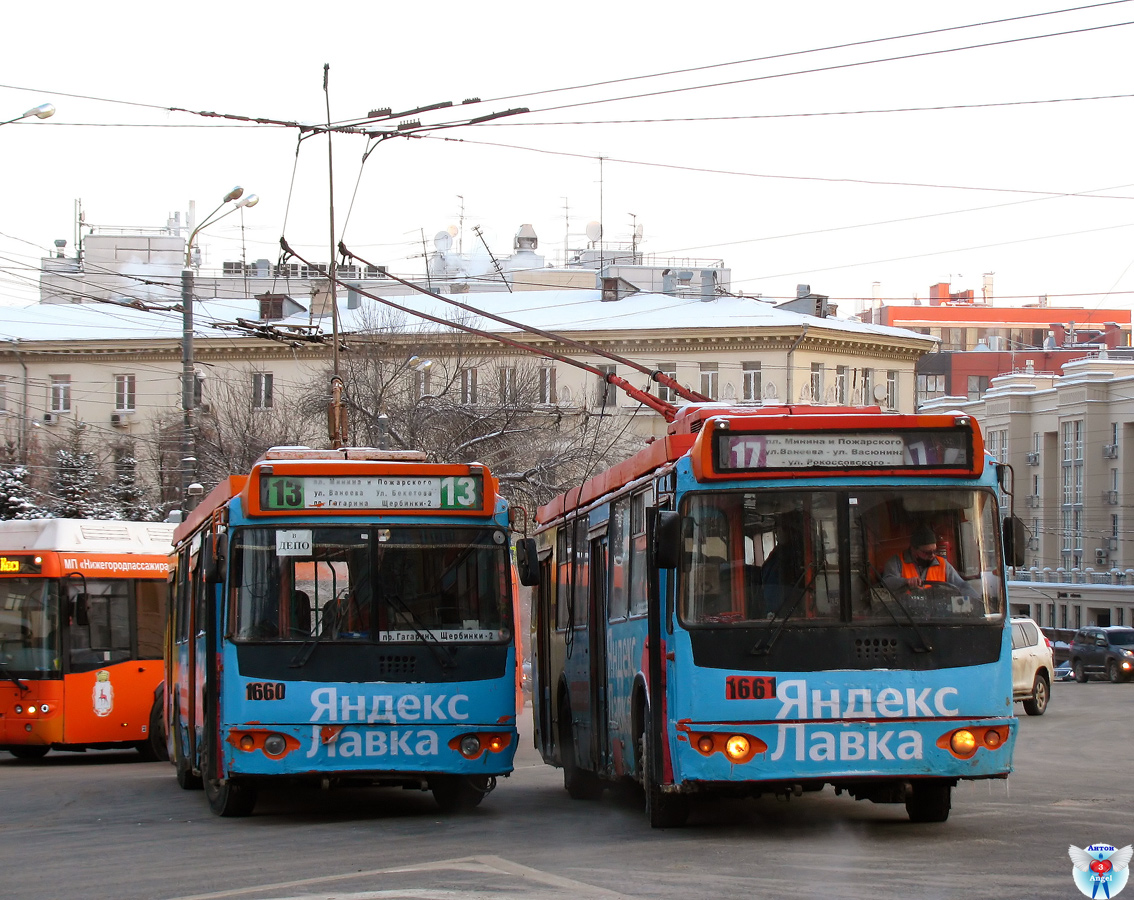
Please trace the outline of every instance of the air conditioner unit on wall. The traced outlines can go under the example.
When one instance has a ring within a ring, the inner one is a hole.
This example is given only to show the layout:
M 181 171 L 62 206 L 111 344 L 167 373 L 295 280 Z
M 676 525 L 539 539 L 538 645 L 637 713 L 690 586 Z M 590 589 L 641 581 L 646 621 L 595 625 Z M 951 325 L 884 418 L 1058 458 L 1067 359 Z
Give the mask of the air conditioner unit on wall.
M 1037 495 L 1028 495 L 1025 500 L 1025 504 L 1027 508 L 1040 508 L 1042 505 L 1041 497 Z
M 1040 454 L 1037 452 L 1030 452 L 1026 454 L 1027 465 L 1031 466 L 1035 466 L 1039 465 L 1040 459 Z
M 1108 557 L 1108 550 L 1104 548 L 1096 548 L 1095 553 L 1095 558 L 1097 562 L 1105 562 Z
M 59 419 L 59 413 L 45 412 L 43 415 L 43 424 L 48 425 L 53 425 L 58 423 Z
M 1107 445 L 1103 445 L 1102 452 L 1104 458 L 1113 459 L 1118 458 L 1118 444 L 1109 444 Z
M 111 413 L 110 418 L 110 422 L 112 426 L 121 428 L 126 426 L 128 423 L 128 419 L 124 416 L 118 413 Z
M 1113 490 L 1103 492 L 1103 499 L 1106 504 L 1111 505 L 1117 505 L 1119 501 L 1118 491 Z

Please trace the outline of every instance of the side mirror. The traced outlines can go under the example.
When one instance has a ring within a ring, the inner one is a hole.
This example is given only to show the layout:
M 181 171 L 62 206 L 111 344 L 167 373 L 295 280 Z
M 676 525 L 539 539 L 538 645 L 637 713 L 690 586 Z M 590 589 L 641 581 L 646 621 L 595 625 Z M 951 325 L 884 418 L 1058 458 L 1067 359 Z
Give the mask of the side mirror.
M 1019 517 L 1013 516 L 1003 520 L 1002 526 L 1003 530 L 1003 541 L 1005 560 L 1009 566 L 1018 567 L 1025 565 L 1025 554 L 1027 542 L 1026 527 Z
M 90 622 L 89 613 L 89 601 L 87 593 L 80 593 L 75 596 L 74 601 L 74 621 L 78 626 L 85 627 L 89 626 Z
M 523 538 L 516 541 L 516 555 L 518 576 L 521 584 L 525 586 L 538 586 L 540 582 L 540 573 L 536 542 L 534 538 Z
M 206 584 L 214 585 L 224 583 L 226 576 L 226 567 L 228 551 L 228 539 L 226 533 L 219 533 L 214 536 L 206 536 L 203 542 L 200 559 L 202 576 Z
M 679 565 L 682 545 L 682 518 L 677 512 L 665 510 L 659 510 L 656 515 L 654 537 L 654 560 L 659 569 L 673 569 Z

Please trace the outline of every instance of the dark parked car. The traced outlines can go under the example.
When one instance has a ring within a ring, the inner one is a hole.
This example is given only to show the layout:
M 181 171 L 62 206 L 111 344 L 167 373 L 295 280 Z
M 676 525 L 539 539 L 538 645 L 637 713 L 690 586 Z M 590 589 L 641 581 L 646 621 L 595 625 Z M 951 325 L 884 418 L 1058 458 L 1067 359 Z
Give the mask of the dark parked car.
M 1104 675 L 1114 683 L 1128 681 L 1134 673 L 1134 628 L 1121 626 L 1080 628 L 1071 642 L 1069 656 L 1073 673 L 1077 681 L 1084 682 L 1092 675 Z

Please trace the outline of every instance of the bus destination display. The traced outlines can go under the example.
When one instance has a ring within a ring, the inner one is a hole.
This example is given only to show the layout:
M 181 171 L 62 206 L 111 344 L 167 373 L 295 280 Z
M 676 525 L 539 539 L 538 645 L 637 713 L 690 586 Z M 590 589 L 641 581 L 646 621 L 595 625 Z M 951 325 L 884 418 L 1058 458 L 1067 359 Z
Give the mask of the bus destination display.
M 483 475 L 427 476 L 364 476 L 360 477 L 286 475 L 261 477 L 260 506 L 266 511 L 280 511 L 313 509 L 346 510 L 403 509 L 478 510 L 483 504 Z
M 970 469 L 972 460 L 970 433 L 963 429 L 936 431 L 831 433 L 812 433 L 800 432 L 765 434 L 720 432 L 713 437 L 717 441 L 715 458 L 718 471 L 729 472 L 781 470 L 882 468 L 893 469 Z

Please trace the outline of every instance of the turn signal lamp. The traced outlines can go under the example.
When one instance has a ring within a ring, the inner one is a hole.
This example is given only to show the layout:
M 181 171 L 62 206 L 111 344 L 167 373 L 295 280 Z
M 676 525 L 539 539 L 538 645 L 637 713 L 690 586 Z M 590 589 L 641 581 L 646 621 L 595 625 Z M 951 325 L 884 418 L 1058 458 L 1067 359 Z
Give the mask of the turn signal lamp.
M 512 738 L 511 733 L 477 733 L 467 734 L 451 740 L 448 745 L 450 749 L 457 750 L 464 757 L 471 760 L 479 758 L 485 752 L 500 753 L 510 745 Z
M 990 751 L 998 750 L 1007 740 L 1009 735 L 1008 726 L 1003 726 L 961 728 L 943 735 L 936 741 L 937 747 L 947 750 L 958 759 L 971 759 L 982 747 Z
M 299 748 L 300 743 L 297 738 L 273 732 L 255 730 L 251 731 L 240 730 L 231 732 L 227 740 L 233 746 L 244 752 L 251 752 L 258 749 L 263 751 L 269 758 L 278 759 Z
M 700 733 L 691 731 L 688 738 L 691 745 L 705 757 L 720 751 L 732 764 L 741 764 L 749 762 L 756 755 L 766 752 L 768 748 L 766 743 L 750 735 L 738 734 L 727 735 L 713 732 Z

